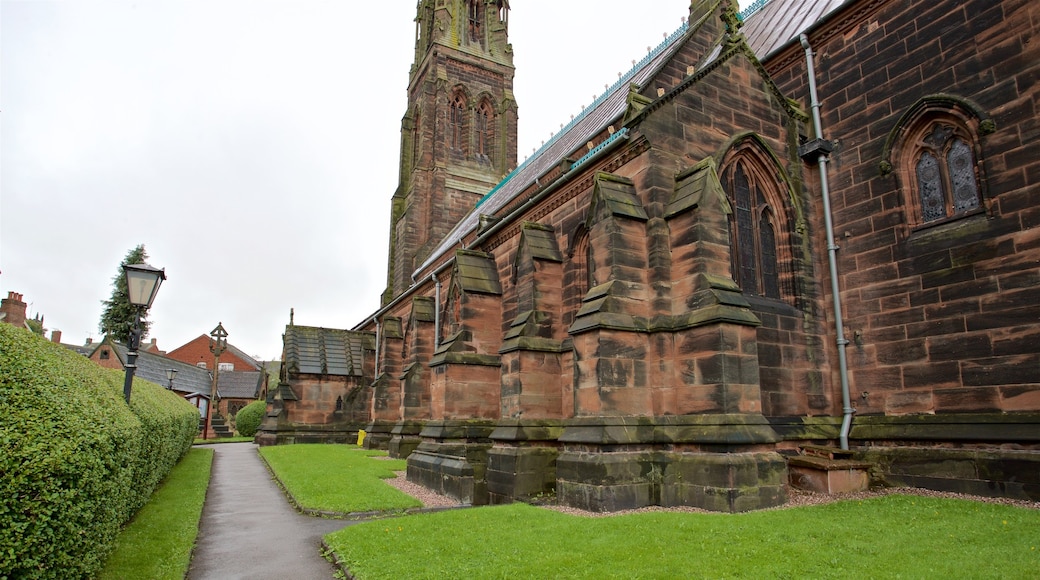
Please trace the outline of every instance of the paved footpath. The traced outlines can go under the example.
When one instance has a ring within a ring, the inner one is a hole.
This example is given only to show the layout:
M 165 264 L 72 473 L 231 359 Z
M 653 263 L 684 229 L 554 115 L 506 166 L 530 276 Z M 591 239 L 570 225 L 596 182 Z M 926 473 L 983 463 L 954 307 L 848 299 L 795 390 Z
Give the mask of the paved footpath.
M 258 456 L 257 445 L 247 442 L 211 445 L 215 452 L 210 483 L 203 511 L 198 539 L 187 578 L 191 580 L 220 580 L 243 579 L 259 580 L 304 579 L 332 579 L 334 567 L 320 555 L 320 541 L 325 534 L 342 528 L 352 522 L 304 516 L 294 510 Z

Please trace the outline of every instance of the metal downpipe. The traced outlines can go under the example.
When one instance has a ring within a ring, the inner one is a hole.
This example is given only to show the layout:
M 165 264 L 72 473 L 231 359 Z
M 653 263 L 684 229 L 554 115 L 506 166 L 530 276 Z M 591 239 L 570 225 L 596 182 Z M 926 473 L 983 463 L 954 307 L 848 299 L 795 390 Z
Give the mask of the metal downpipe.
M 820 177 L 827 240 L 831 287 L 834 305 L 835 328 L 841 386 L 843 419 L 839 435 L 840 446 L 844 451 L 849 449 L 849 434 L 851 430 L 852 416 L 855 411 L 851 404 L 846 353 L 846 348 L 849 341 L 845 338 L 836 255 L 838 247 L 835 243 L 831 209 L 827 165 L 829 157 L 825 154 L 820 154 L 817 159 Z M 805 51 L 810 99 L 816 139 L 823 141 L 822 123 L 819 109 L 820 107 L 815 79 L 814 56 L 807 35 L 801 34 L 799 38 L 801 45 Z

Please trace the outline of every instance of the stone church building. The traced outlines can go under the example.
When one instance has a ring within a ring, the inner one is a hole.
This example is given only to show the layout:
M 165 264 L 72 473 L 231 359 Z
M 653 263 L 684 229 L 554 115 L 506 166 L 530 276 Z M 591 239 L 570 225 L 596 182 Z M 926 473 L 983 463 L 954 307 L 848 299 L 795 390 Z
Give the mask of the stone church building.
M 562 504 L 600 511 L 655 505 L 742 511 L 783 503 L 792 460 L 809 444 L 848 449 L 877 482 L 1040 500 L 1040 4 L 1032 0 L 760 0 L 740 15 L 729 0 L 694 0 L 682 26 L 526 161 L 517 166 L 513 50 L 508 41 L 508 0 L 419 0 L 416 44 L 401 135 L 400 185 L 392 198 L 387 286 L 380 310 L 351 330 L 287 326 L 282 381 L 272 393 L 260 443 L 317 441 L 353 443 L 364 428 L 366 444 L 408 459 L 408 479 L 474 504 L 497 503 L 554 493 Z

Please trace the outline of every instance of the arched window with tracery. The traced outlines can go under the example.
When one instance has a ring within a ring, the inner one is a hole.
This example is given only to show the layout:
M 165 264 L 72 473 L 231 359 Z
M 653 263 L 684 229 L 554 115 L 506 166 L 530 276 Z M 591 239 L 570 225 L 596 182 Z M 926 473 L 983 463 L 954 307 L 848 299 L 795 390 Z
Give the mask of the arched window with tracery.
M 919 208 L 921 224 L 927 224 L 972 213 L 982 208 L 981 193 L 976 172 L 976 160 L 970 137 L 965 129 L 949 119 L 940 119 L 923 124 L 921 130 L 912 134 L 912 188 L 916 191 L 915 200 Z
M 465 100 L 462 94 L 457 92 L 452 97 L 449 107 L 449 126 L 448 135 L 450 148 L 459 151 L 464 151 L 464 139 L 465 111 L 466 107 Z
M 777 174 L 769 168 L 768 156 L 763 156 L 756 143 L 750 140 L 734 149 L 727 159 L 721 178 L 722 185 L 729 198 L 733 212 L 730 217 L 731 257 L 733 277 L 744 293 L 778 300 L 783 298 L 783 262 L 787 257 L 783 194 L 783 186 L 772 176 Z
M 921 99 L 906 111 L 889 136 L 882 154 L 881 171 L 884 176 L 894 172 L 904 196 L 908 224 L 912 228 L 936 225 L 986 211 L 981 141 L 980 137 L 995 131 L 995 123 L 969 101 L 950 95 L 931 95 Z
M 489 102 L 483 101 L 476 112 L 476 151 L 477 155 L 485 158 L 489 158 L 493 155 L 494 133 L 494 112 Z

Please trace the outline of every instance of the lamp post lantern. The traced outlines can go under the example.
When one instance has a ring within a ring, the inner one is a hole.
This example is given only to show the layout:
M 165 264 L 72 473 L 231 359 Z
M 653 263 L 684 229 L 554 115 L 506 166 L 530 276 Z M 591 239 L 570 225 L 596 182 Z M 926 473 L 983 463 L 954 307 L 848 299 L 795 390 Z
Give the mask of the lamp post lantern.
M 173 381 L 177 373 L 177 369 L 171 369 L 166 369 L 166 375 L 168 379 L 168 384 L 167 388 L 172 391 L 173 389 Z
M 223 323 L 218 323 L 218 325 L 210 334 L 209 348 L 214 357 L 214 367 L 209 406 L 203 434 L 203 439 L 207 439 L 212 421 L 217 412 L 217 388 L 219 376 L 219 357 L 227 348 L 227 338 L 228 334 L 221 324 Z
M 141 336 L 141 330 L 140 325 L 142 313 L 151 307 L 153 301 L 161 284 L 166 278 L 164 269 L 155 268 L 146 264 L 125 264 L 124 269 L 128 292 L 128 298 L 135 311 L 134 320 L 134 326 L 131 332 L 128 346 L 125 370 L 124 396 L 128 405 L 130 401 L 133 379 L 136 369 L 136 362 Z

